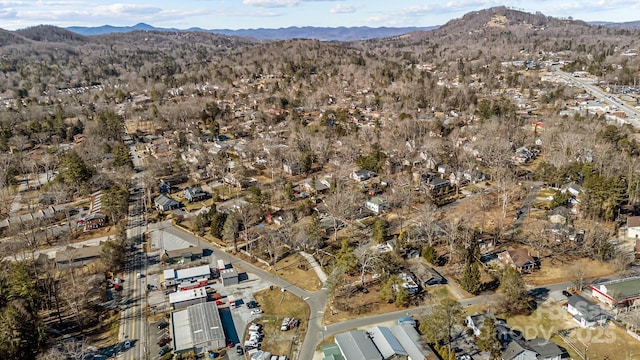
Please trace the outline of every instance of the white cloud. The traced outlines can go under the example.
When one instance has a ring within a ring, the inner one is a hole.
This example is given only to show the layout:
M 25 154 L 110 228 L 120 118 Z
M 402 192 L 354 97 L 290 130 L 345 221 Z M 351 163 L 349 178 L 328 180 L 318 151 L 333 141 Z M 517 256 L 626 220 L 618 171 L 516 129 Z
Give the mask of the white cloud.
M 361 4 L 338 4 L 330 10 L 330 13 L 335 14 L 339 14 L 352 13 L 363 7 Z
M 243 4 L 251 6 L 268 8 L 287 7 L 295 6 L 300 4 L 302 2 L 299 0 L 243 0 Z

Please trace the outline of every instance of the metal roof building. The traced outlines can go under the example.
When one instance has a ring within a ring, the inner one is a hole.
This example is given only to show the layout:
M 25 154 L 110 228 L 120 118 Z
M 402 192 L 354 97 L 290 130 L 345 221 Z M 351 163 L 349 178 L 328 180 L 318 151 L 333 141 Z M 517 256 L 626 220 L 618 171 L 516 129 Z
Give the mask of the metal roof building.
M 176 270 L 170 269 L 164 270 L 163 274 L 165 283 L 166 287 L 167 286 L 175 285 L 184 282 L 204 278 L 211 279 L 211 271 L 209 265 L 203 265 L 184 269 Z
M 192 305 L 183 310 L 173 312 L 172 315 L 174 349 L 178 353 L 194 350 L 196 355 L 205 353 L 209 350 L 216 350 L 226 347 L 225 336 L 218 308 L 214 302 L 209 302 Z
M 391 331 L 408 355 L 408 358 L 412 360 L 438 360 L 439 358 L 435 354 L 422 340 L 419 334 L 413 326 L 406 323 L 404 323 L 391 327 Z
M 169 294 L 169 302 L 173 309 L 178 309 L 186 307 L 197 303 L 206 302 L 207 296 L 206 289 L 201 287 L 202 288 L 198 288 L 181 291 L 174 292 Z
M 347 360 L 381 360 L 382 356 L 379 352 L 371 339 L 367 336 L 365 331 L 359 330 L 352 331 L 335 335 L 335 341 L 339 348 L 343 356 Z
M 372 340 L 384 359 L 395 358 L 406 358 L 408 354 L 407 353 L 388 327 L 375 326 L 369 333 Z

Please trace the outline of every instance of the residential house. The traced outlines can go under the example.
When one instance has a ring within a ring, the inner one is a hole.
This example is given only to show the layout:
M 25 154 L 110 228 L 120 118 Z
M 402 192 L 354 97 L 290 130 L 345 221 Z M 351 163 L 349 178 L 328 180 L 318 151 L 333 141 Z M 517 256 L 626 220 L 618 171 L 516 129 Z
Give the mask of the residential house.
M 326 179 L 317 179 L 313 178 L 311 179 L 306 179 L 300 184 L 300 188 L 304 191 L 308 193 L 314 194 L 319 193 L 324 193 L 330 189 L 331 183 Z
M 184 190 L 184 196 L 189 202 L 193 202 L 200 201 L 206 199 L 209 195 L 208 193 L 204 191 L 201 187 L 186 187 Z
M 569 219 L 570 213 L 569 209 L 567 207 L 563 206 L 559 206 L 550 211 L 548 217 L 549 221 L 554 224 L 561 224 L 563 225 L 567 223 Z
M 574 295 L 569 297 L 566 307 L 567 311 L 572 315 L 574 321 L 576 321 L 582 328 L 592 328 L 598 325 L 602 325 L 608 320 L 609 316 L 601 308 L 590 301 L 579 295 Z
M 284 172 L 290 175 L 297 175 L 301 173 L 301 168 L 299 163 L 285 163 L 284 162 L 283 167 Z
M 533 159 L 534 155 L 530 150 L 525 147 L 521 147 L 521 148 L 516 149 L 515 154 L 512 158 L 515 162 L 521 163 L 525 163 L 528 162 Z
M 375 197 L 371 197 L 365 204 L 365 207 L 371 211 L 377 214 L 380 214 L 387 206 L 387 201 L 384 199 L 380 197 L 374 196 Z
M 102 242 L 98 246 L 85 246 L 77 248 L 69 246 L 62 251 L 57 251 L 55 254 L 55 263 L 57 268 L 61 270 L 74 267 L 78 267 L 99 259 L 102 252 Z
M 572 182 L 562 186 L 560 190 L 561 193 L 567 193 L 567 192 L 574 197 L 576 197 L 582 193 L 584 191 L 582 187 L 574 182 Z
M 421 286 L 424 287 L 437 285 L 446 284 L 447 280 L 434 269 L 424 263 L 418 262 L 410 265 L 410 269 Z
M 495 248 L 496 242 L 495 237 L 491 236 L 482 236 L 477 239 L 478 248 L 482 254 L 489 252 Z
M 501 356 L 502 360 L 561 360 L 562 353 L 562 349 L 548 339 L 535 338 L 530 340 L 518 339 L 511 342 L 503 352 Z
M 481 314 L 477 313 L 474 315 L 468 315 L 466 319 L 466 324 L 468 328 L 472 330 L 475 336 L 480 336 L 482 328 L 484 324 L 487 319 L 492 318 L 496 324 L 496 325 L 501 324 L 507 324 L 504 320 L 496 318 L 494 314 L 490 313 L 485 313 Z
M 176 209 L 180 207 L 180 203 L 164 194 L 161 194 L 154 199 L 154 204 L 156 208 L 157 209 L 161 211 L 166 211 Z
M 628 218 L 627 216 L 626 236 L 630 238 L 639 239 L 640 237 L 640 216 L 629 216 Z
M 102 214 L 96 213 L 95 213 L 86 217 L 84 223 L 85 230 L 94 229 L 96 229 L 105 226 L 107 222 L 107 216 Z
M 418 293 L 419 289 L 418 285 L 416 283 L 413 279 L 411 275 L 403 272 L 398 274 L 398 278 L 400 279 L 400 286 L 406 290 L 411 295 Z M 394 290 L 398 291 L 397 285 L 393 283 Z
M 589 287 L 592 291 L 593 298 L 610 306 L 637 306 L 640 299 L 640 277 L 632 277 L 623 279 L 616 280 L 590 285 Z
M 428 173 L 420 175 L 421 181 L 429 190 L 432 194 L 437 195 L 444 194 L 448 193 L 451 189 L 451 184 L 449 180 L 440 178 L 437 174 L 433 173 Z
M 480 336 L 486 320 L 490 318 L 494 320 L 496 335 L 503 348 L 510 344 L 515 339 L 520 337 L 520 334 L 510 328 L 507 324 L 505 320 L 497 318 L 491 313 L 477 314 L 467 316 L 466 321 L 467 327 L 473 331 L 474 336 Z
M 361 170 L 353 171 L 350 176 L 353 180 L 355 180 L 361 182 L 368 180 L 376 176 L 376 173 L 372 171 L 365 169 L 359 169 Z
M 534 269 L 535 265 L 535 261 L 527 249 L 511 249 L 502 252 L 498 254 L 498 258 L 501 263 L 506 266 L 511 266 L 517 270 L 521 273 L 529 273 Z

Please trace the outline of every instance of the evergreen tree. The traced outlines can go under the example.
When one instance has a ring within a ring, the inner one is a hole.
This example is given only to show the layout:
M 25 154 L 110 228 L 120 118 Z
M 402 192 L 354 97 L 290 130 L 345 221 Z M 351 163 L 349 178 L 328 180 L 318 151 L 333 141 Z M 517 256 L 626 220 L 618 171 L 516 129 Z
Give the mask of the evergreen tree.
M 488 352 L 490 355 L 490 359 L 498 359 L 501 353 L 501 345 L 497 334 L 495 321 L 493 317 L 487 317 L 482 326 L 481 333 L 476 342 L 480 350 L 484 352 Z
M 388 226 L 387 222 L 383 219 L 377 219 L 373 225 L 372 232 L 372 236 L 375 242 L 378 243 L 383 243 L 387 235 L 387 230 Z
M 479 293 L 482 289 L 481 274 L 478 263 L 474 260 L 468 259 L 462 276 L 460 280 L 460 284 L 464 290 L 470 293 L 475 295 Z
M 355 272 L 357 265 L 357 259 L 353 251 L 354 249 L 349 244 L 347 239 L 342 239 L 341 247 L 336 254 L 335 258 L 336 260 L 336 266 L 340 267 L 347 273 L 352 274 Z

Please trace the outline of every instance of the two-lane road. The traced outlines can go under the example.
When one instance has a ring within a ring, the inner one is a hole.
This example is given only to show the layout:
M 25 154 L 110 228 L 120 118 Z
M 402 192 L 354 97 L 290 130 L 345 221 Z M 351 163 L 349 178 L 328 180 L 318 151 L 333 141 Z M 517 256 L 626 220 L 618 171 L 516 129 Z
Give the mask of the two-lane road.
M 128 224 L 128 232 L 129 246 L 127 254 L 126 277 L 122 308 L 121 327 L 121 342 L 129 340 L 132 348 L 124 350 L 123 355 L 124 360 L 136 360 L 149 358 L 149 352 L 155 348 L 148 345 L 147 323 L 144 310 L 146 303 L 146 273 L 147 261 L 143 241 L 143 234 L 145 229 L 144 208 L 144 196 L 142 190 L 134 190 L 131 196 L 130 212 Z M 138 189 L 136 185 L 134 178 L 134 189 Z

